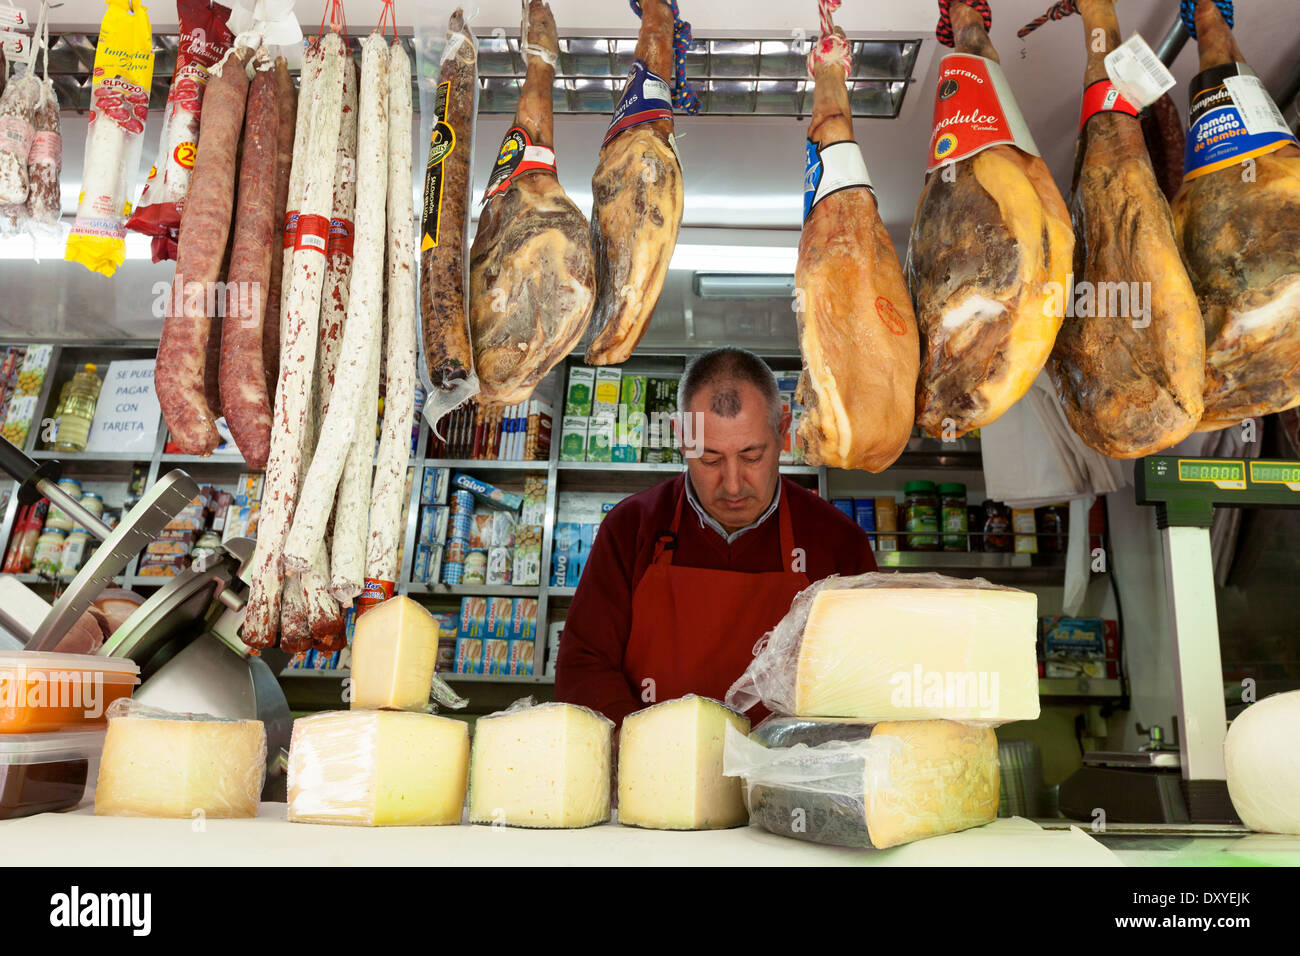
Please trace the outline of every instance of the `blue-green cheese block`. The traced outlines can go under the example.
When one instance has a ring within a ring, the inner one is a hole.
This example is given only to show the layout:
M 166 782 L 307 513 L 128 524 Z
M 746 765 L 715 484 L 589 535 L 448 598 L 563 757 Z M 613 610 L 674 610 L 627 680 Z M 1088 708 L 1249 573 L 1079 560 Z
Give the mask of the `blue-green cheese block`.
M 751 820 L 773 833 L 817 843 L 853 847 L 886 848 L 991 822 L 997 815 L 1000 782 L 996 738 L 992 729 L 943 720 L 865 722 L 773 717 L 752 731 L 751 739 L 769 748 L 789 748 L 801 743 L 811 748 L 801 762 L 798 782 L 791 783 L 787 767 L 776 784 L 760 770 L 747 779 Z M 848 742 L 874 740 L 881 745 L 873 756 L 846 756 L 845 749 L 817 747 L 837 741 Z

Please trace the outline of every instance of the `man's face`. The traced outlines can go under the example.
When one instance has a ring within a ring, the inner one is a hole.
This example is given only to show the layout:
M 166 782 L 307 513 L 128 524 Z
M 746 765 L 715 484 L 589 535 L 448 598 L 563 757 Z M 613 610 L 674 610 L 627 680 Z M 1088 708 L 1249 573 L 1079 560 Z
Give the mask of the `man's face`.
M 754 522 L 771 503 L 779 477 L 780 437 L 770 423 L 768 407 L 760 390 L 750 383 L 730 383 L 717 388 L 706 387 L 695 394 L 685 412 L 691 417 L 685 426 L 684 455 L 692 485 L 702 506 L 730 533 Z M 736 403 L 728 393 L 732 391 L 739 402 L 738 414 L 726 416 L 714 410 L 731 411 Z M 789 414 L 783 413 L 780 425 L 780 435 L 788 429 Z

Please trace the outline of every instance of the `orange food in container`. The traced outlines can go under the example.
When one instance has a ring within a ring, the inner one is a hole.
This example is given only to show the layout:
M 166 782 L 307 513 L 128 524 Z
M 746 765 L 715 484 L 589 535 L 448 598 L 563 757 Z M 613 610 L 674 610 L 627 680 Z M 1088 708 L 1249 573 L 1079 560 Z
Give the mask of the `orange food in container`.
M 89 655 L 24 651 L 0 652 L 0 734 L 34 733 L 99 727 L 106 724 L 106 711 L 114 700 L 130 697 L 140 682 L 138 665 L 128 660 Z

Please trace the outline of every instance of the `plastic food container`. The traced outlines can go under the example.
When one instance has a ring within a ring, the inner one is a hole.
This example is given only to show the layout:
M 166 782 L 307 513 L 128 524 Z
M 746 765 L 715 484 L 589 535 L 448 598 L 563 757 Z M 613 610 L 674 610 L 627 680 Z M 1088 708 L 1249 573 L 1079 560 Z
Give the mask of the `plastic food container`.
M 87 784 L 93 788 L 106 734 L 103 729 L 92 731 L 0 735 L 0 820 L 28 816 L 43 812 L 70 810 L 81 804 L 87 795 Z
M 105 726 L 107 708 L 114 700 L 131 696 L 140 682 L 138 665 L 128 660 L 89 655 L 24 651 L 0 652 L 0 734 L 27 734 Z

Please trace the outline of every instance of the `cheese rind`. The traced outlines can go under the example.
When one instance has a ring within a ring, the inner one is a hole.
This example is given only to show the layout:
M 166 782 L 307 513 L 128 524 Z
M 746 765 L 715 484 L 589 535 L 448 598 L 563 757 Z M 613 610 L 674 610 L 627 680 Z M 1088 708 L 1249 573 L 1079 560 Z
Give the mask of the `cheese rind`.
M 690 694 L 681 698 L 663 702 L 629 715 L 620 729 L 618 769 L 618 821 L 622 824 L 658 829 L 715 829 L 744 825 L 748 822 L 739 778 L 722 776 L 725 728 L 730 724 L 742 733 L 749 733 L 750 720 L 715 700 Z
M 406 596 L 395 596 L 371 609 L 357 619 L 353 639 L 350 669 L 352 696 L 350 707 L 355 710 L 388 709 L 424 711 L 428 703 L 431 682 L 435 672 L 439 635 L 438 623 L 424 606 Z
M 992 729 L 943 720 L 866 722 L 811 721 L 798 718 L 771 718 L 753 732 L 751 739 L 773 749 L 804 744 L 813 749 L 799 769 L 805 779 L 791 782 L 789 772 L 765 779 L 762 769 L 747 778 L 752 820 L 771 832 L 811 842 L 846 846 L 885 848 L 989 823 L 997 816 L 1000 779 L 996 737 Z M 870 741 L 878 745 L 869 755 L 846 759 L 845 749 L 819 748 L 842 741 Z M 824 760 L 825 776 L 818 771 L 818 760 Z
M 288 818 L 289 822 L 376 826 L 419 826 L 460 824 L 465 798 L 470 747 L 467 723 L 438 715 L 387 711 L 351 711 L 322 712 L 294 721 L 288 772 Z
M 264 781 L 267 756 L 265 726 L 258 720 L 193 719 L 177 714 L 174 718 L 133 716 L 110 717 L 96 786 L 95 807 L 96 815 L 190 818 L 198 813 L 213 819 L 256 817 Z
M 476 721 L 472 750 L 469 791 L 469 822 L 538 828 L 580 828 L 606 822 L 610 814 L 612 721 L 586 708 L 566 703 L 548 703 L 489 715 Z
M 1036 653 L 1038 623 L 1036 595 L 1008 589 L 876 587 L 841 589 L 827 587 L 815 594 L 798 648 L 792 711 L 801 716 L 851 717 L 884 720 L 947 719 L 1000 722 L 1037 719 L 1039 712 Z

